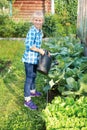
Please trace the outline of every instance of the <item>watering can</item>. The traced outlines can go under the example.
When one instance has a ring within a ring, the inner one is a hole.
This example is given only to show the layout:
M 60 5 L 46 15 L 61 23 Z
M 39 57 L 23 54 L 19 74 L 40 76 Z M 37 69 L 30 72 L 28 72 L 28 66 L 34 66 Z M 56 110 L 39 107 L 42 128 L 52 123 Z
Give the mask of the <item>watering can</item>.
M 39 59 L 39 63 L 37 69 L 37 70 L 43 74 L 47 75 L 51 67 L 52 60 L 51 56 L 50 56 L 48 51 L 46 50 L 45 49 L 45 54 L 44 55 L 40 55 Z

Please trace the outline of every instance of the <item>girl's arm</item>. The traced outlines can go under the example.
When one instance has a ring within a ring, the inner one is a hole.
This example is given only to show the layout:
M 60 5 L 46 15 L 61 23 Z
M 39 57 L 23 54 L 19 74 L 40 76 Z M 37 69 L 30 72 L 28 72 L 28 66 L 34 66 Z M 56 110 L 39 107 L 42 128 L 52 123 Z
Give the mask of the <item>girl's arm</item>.
M 42 55 L 44 55 L 44 53 L 45 53 L 43 49 L 41 47 L 40 49 L 35 46 L 33 46 L 29 49 L 34 51 L 37 52 L 38 52 Z

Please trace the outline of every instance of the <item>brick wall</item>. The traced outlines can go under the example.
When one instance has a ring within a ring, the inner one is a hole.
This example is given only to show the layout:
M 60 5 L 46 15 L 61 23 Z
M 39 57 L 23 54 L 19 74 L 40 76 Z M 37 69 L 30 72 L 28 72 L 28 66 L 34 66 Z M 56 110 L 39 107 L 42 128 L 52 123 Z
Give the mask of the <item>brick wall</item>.
M 15 0 L 15 2 L 13 4 L 13 8 L 15 13 L 12 15 L 16 18 L 21 18 L 26 19 L 30 18 L 31 14 L 35 11 L 37 10 L 41 10 L 45 13 L 49 13 L 51 10 L 51 0 Z

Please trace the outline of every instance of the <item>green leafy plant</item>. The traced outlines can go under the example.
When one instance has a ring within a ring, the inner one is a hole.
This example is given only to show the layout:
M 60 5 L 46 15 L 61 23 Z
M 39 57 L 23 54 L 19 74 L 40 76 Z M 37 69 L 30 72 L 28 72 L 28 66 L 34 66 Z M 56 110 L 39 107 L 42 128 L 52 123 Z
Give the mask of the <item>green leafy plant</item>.
M 61 94 L 67 94 L 65 95 L 69 94 L 69 92 L 73 94 L 83 94 L 79 90 L 81 86 L 80 81 L 83 76 L 87 71 L 87 57 L 84 57 L 83 54 L 83 49 L 84 49 L 83 45 L 80 44 L 78 39 L 76 39 L 73 37 L 66 37 L 64 38 L 56 39 L 52 41 L 52 38 L 50 43 L 50 41 L 46 44 L 49 49 L 49 45 L 51 49 L 51 53 L 55 52 L 57 55 L 55 56 L 54 54 L 55 59 L 57 60 L 59 64 L 55 66 L 52 67 L 49 73 L 48 78 L 49 80 L 47 82 L 48 85 L 47 86 L 49 85 L 48 89 L 50 89 L 54 86 L 56 86 Z M 73 92 L 77 92 L 78 93 L 73 93 Z M 46 88 L 45 90 L 47 90 Z
M 55 97 L 55 98 L 52 102 L 47 105 L 46 109 L 43 110 L 42 115 L 43 118 L 46 122 L 46 126 L 47 130 L 80 130 L 78 129 L 84 130 L 82 129 L 86 130 L 87 128 L 87 97 L 85 97 L 83 96 L 78 99 L 71 97 L 63 97 L 57 96 L 59 97 Z

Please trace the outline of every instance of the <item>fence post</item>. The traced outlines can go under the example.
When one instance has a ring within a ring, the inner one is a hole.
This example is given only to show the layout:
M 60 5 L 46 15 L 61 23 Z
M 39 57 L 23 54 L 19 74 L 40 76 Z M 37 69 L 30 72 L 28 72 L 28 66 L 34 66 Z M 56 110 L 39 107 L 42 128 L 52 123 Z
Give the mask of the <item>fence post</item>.
M 87 56 L 87 0 L 78 0 L 78 4 L 77 17 L 77 35 L 80 39 L 82 44 L 84 44 L 84 55 Z
M 9 15 L 12 16 L 12 0 L 6 0 L 9 1 Z

